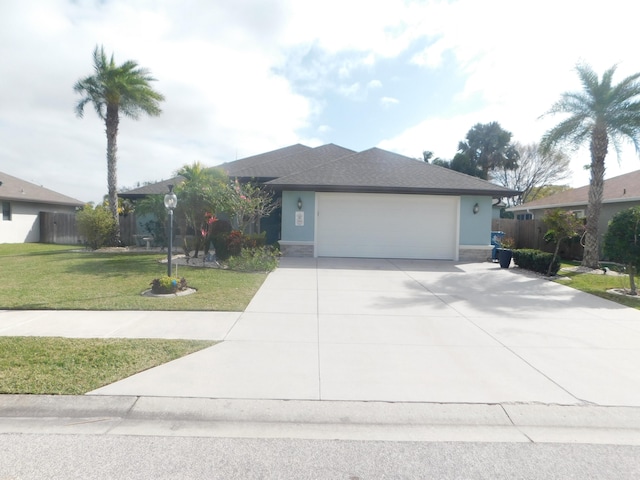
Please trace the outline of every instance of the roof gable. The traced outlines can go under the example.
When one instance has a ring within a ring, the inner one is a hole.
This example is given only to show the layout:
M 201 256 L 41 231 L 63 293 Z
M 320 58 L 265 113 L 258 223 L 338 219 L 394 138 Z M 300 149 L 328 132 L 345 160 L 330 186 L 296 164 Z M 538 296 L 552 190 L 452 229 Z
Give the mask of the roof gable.
M 31 203 L 41 203 L 57 205 L 74 206 L 81 206 L 85 203 L 75 199 L 35 184 L 25 181 L 2 172 L 0 172 L 0 200 L 4 200 L 17 201 Z

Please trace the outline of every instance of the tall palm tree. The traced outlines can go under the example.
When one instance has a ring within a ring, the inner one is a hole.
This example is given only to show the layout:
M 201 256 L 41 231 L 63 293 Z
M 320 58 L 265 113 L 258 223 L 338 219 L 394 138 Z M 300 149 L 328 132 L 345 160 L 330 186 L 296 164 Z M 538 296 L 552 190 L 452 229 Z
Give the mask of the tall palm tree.
M 598 224 L 602 202 L 606 155 L 611 141 L 619 156 L 621 140 L 630 140 L 636 148 L 636 152 L 640 152 L 640 79 L 640 73 L 629 76 L 616 85 L 612 84 L 612 78 L 616 70 L 616 65 L 605 71 L 601 80 L 590 66 L 582 64 L 575 67 L 584 89 L 579 92 L 565 92 L 546 114 L 564 113 L 571 115 L 544 134 L 541 145 L 546 152 L 558 144 L 568 144 L 577 148 L 589 141 L 591 160 L 590 168 L 591 172 L 586 224 L 584 254 L 581 265 L 591 268 L 599 268 L 599 239 Z
M 155 81 L 147 69 L 141 68 L 135 61 L 127 61 L 121 65 L 116 65 L 113 56 L 108 60 L 103 47 L 96 46 L 93 53 L 94 74 L 81 79 L 74 85 L 74 91 L 83 96 L 76 105 L 76 113 L 78 117 L 83 118 L 85 104 L 92 103 L 97 114 L 105 122 L 107 141 L 107 174 L 109 207 L 117 228 L 114 241 L 120 244 L 120 234 L 118 216 L 117 175 L 117 139 L 119 123 L 121 113 L 126 116 L 137 120 L 143 112 L 151 116 L 158 116 L 161 112 L 158 103 L 164 100 L 164 96 L 151 88 L 150 82 Z

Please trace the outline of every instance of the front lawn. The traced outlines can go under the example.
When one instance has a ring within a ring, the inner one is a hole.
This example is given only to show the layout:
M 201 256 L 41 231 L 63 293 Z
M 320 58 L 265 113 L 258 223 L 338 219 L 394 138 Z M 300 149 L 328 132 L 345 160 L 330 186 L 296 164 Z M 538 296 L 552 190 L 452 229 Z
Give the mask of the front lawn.
M 80 339 L 37 337 L 0 337 L 0 394 L 59 394 L 76 395 L 83 394 L 148 369 L 202 349 L 215 344 L 211 341 L 139 339 Z
M 205 268 L 179 267 L 178 275 L 186 278 L 189 286 L 197 289 L 197 293 L 181 297 L 157 298 L 140 296 L 154 278 L 166 275 L 166 265 L 157 262 L 167 255 L 140 253 L 100 253 L 74 250 L 68 246 L 37 244 L 0 244 L 0 270 L 4 272 L 2 289 L 0 289 L 0 309 L 119 310 L 188 310 L 243 311 L 266 278 L 265 273 L 244 273 L 226 270 Z
M 629 279 L 627 275 L 619 275 L 591 273 L 581 273 L 565 270 L 568 267 L 577 266 L 577 264 L 562 263 L 558 276 L 557 282 L 568 286 L 632 308 L 640 309 L 640 296 L 636 298 L 609 293 L 606 291 L 613 289 L 629 289 Z

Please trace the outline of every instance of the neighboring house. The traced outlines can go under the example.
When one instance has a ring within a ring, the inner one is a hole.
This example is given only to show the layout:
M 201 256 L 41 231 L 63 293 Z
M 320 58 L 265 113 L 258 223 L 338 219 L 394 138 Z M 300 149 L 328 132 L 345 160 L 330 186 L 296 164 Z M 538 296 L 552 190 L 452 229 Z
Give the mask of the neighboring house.
M 598 227 L 601 241 L 607 229 L 609 222 L 616 213 L 629 208 L 640 205 L 640 170 L 608 179 L 604 181 L 603 200 Z M 515 218 L 523 220 L 530 219 L 542 219 L 546 211 L 552 209 L 560 209 L 573 211 L 580 218 L 586 218 L 588 199 L 589 185 L 568 190 L 546 197 L 506 209 L 514 214 Z
M 40 212 L 62 213 L 74 213 L 77 207 L 81 207 L 84 203 L 75 199 L 17 178 L 4 173 L 0 172 L 0 202 L 2 206 L 2 215 L 0 219 L 0 243 L 17 243 L 40 242 Z
M 376 148 L 358 152 L 331 144 L 314 148 L 298 144 L 219 165 L 229 176 L 242 182 L 251 180 L 276 190 L 282 202 L 280 213 L 271 216 L 277 219 L 278 238 L 283 255 L 298 256 L 440 259 L 468 261 L 485 260 L 491 256 L 490 236 L 493 200 L 518 194 L 518 192 L 451 170 Z M 167 189 L 157 184 L 122 193 L 122 197 L 155 193 L 166 193 Z M 162 182 L 164 186 L 180 178 Z

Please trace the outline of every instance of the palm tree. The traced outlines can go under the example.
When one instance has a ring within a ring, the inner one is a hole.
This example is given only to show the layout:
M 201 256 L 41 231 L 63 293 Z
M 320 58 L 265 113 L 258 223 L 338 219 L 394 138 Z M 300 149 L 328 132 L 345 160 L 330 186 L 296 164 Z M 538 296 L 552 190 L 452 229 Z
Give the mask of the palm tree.
M 640 73 L 629 76 L 616 85 L 611 84 L 616 69 L 616 65 L 607 70 L 600 79 L 590 66 L 582 64 L 575 67 L 583 87 L 581 92 L 565 92 L 546 114 L 564 113 L 571 115 L 544 134 L 541 145 L 546 152 L 559 144 L 569 144 L 576 148 L 584 144 L 589 139 L 591 159 L 590 169 L 591 173 L 586 224 L 584 252 L 582 265 L 589 268 L 599 268 L 599 243 L 598 224 L 602 202 L 605 167 L 605 160 L 610 140 L 619 156 L 621 140 L 629 140 L 634 144 L 636 151 L 640 152 L 640 92 Z
M 147 69 L 141 68 L 135 61 L 127 61 L 121 65 L 116 65 L 113 56 L 108 60 L 103 47 L 96 46 L 93 53 L 94 75 L 80 79 L 74 86 L 74 91 L 83 96 L 76 106 L 76 114 L 82 119 L 85 105 L 92 103 L 98 116 L 105 122 L 107 141 L 108 199 L 109 207 L 116 225 L 115 242 L 120 244 L 120 233 L 118 217 L 117 176 L 117 139 L 120 114 L 137 120 L 143 112 L 151 116 L 158 116 L 161 112 L 158 103 L 164 100 L 164 96 L 151 88 L 150 82 L 155 81 Z

